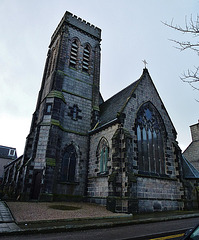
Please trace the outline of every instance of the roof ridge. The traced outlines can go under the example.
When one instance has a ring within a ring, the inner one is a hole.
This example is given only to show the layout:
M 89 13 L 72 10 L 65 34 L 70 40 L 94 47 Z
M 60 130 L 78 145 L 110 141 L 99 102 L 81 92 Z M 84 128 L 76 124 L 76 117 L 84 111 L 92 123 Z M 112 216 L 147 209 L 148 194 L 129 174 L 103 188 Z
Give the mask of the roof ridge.
M 147 73 L 148 75 L 148 70 L 146 69 L 144 69 L 142 74 L 139 79 L 133 82 L 129 85 L 108 99 L 104 102 L 100 104 L 100 122 L 98 126 L 99 127 L 112 120 L 116 118 L 119 119 L 119 116 L 120 118 L 122 112 L 126 106 L 133 95 L 133 94 L 137 88 L 140 82 Z
M 135 84 L 135 82 L 139 80 L 137 80 L 134 82 L 132 83 L 118 92 L 116 93 L 112 96 L 103 102 L 101 105 L 111 100 L 115 97 L 119 95 L 124 91 L 129 88 L 134 84 Z
M 143 69 L 143 72 L 139 79 L 136 80 L 124 88 L 118 92 L 116 93 L 112 96 L 103 102 L 102 104 L 110 100 L 116 96 L 120 94 L 124 91 L 129 88 L 137 82 L 139 82 L 143 77 L 146 72 L 148 72 L 147 68 Z M 131 92 L 131 96 L 133 92 L 136 88 Z
M 144 67 L 143 72 L 139 79 L 132 83 L 131 85 L 136 83 L 136 84 L 132 90 L 129 97 L 126 99 L 126 101 L 121 109 L 119 113 L 119 116 L 121 114 L 131 98 L 134 92 L 137 88 L 140 82 L 143 78 L 146 73 L 150 74 L 148 73 L 148 69 L 146 68 L 145 68 Z

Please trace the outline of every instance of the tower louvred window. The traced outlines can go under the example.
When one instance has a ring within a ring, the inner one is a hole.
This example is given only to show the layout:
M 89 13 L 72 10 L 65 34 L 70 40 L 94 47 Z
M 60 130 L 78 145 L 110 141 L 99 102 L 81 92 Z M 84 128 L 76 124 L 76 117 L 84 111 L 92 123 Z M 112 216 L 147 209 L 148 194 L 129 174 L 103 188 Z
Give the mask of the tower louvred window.
M 77 63 L 78 49 L 78 45 L 76 39 L 72 44 L 71 48 L 70 61 L 70 66 L 76 68 Z
M 88 44 L 84 49 L 83 56 L 83 60 L 82 69 L 84 72 L 88 72 L 89 71 L 89 67 L 90 55 L 90 50 Z

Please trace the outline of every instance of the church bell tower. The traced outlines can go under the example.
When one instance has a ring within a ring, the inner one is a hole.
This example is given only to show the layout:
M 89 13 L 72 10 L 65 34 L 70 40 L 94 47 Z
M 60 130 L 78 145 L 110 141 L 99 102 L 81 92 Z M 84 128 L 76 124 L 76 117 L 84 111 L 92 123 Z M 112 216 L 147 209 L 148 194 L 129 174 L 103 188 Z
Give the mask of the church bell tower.
M 38 97 L 36 109 L 33 116 L 30 132 L 27 138 L 24 155 L 24 163 L 26 173 L 23 186 L 23 191 L 28 199 L 53 200 L 56 195 L 66 196 L 83 196 L 85 192 L 87 172 L 87 168 L 89 145 L 88 133 L 98 121 L 99 105 L 100 59 L 100 52 L 101 30 L 87 22 L 75 16 L 68 12 L 66 12 L 51 38 L 40 91 Z

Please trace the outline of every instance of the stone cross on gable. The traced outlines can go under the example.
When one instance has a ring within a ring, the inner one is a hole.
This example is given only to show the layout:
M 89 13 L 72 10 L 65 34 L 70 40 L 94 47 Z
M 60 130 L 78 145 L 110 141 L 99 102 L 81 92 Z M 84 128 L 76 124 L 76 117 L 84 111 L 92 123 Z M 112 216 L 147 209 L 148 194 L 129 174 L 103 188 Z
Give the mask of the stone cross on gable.
M 143 60 L 143 62 L 145 66 L 145 69 L 147 64 L 148 64 L 146 60 Z

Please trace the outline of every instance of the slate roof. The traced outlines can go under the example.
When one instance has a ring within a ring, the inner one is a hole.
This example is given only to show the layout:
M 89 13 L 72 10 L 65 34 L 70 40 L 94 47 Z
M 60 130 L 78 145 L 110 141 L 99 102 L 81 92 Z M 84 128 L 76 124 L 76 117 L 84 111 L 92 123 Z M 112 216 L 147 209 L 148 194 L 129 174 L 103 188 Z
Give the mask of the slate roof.
M 184 155 L 182 155 L 182 164 L 183 168 L 184 178 L 189 179 L 199 179 L 199 171 L 186 159 Z
M 138 80 L 134 82 L 130 85 L 113 96 L 109 99 L 104 102 L 100 105 L 100 122 L 98 126 L 99 127 L 117 118 L 118 116 L 118 114 L 120 114 L 126 105 L 126 104 L 133 94 L 138 84 L 143 77 L 145 73 L 149 73 L 147 69 L 144 69 L 142 76 Z
M 1 146 L 0 144 L 0 158 L 9 159 L 11 159 L 12 160 L 17 158 L 16 148 L 9 147 L 5 146 Z
M 144 68 L 141 77 L 137 80 L 124 89 L 119 92 L 106 101 L 101 103 L 99 107 L 100 108 L 99 121 L 94 128 L 89 132 L 98 131 L 104 126 L 107 126 L 107 124 L 113 124 L 111 123 L 116 122 L 122 117 L 122 113 L 128 102 L 131 98 L 132 97 L 134 97 L 134 93 L 137 87 L 141 81 L 142 80 L 147 76 L 150 78 L 158 95 L 163 106 L 165 106 L 164 105 L 154 85 L 147 68 Z M 174 130 L 175 130 L 175 128 L 166 109 L 167 108 L 165 108 L 168 118 L 169 118 Z

